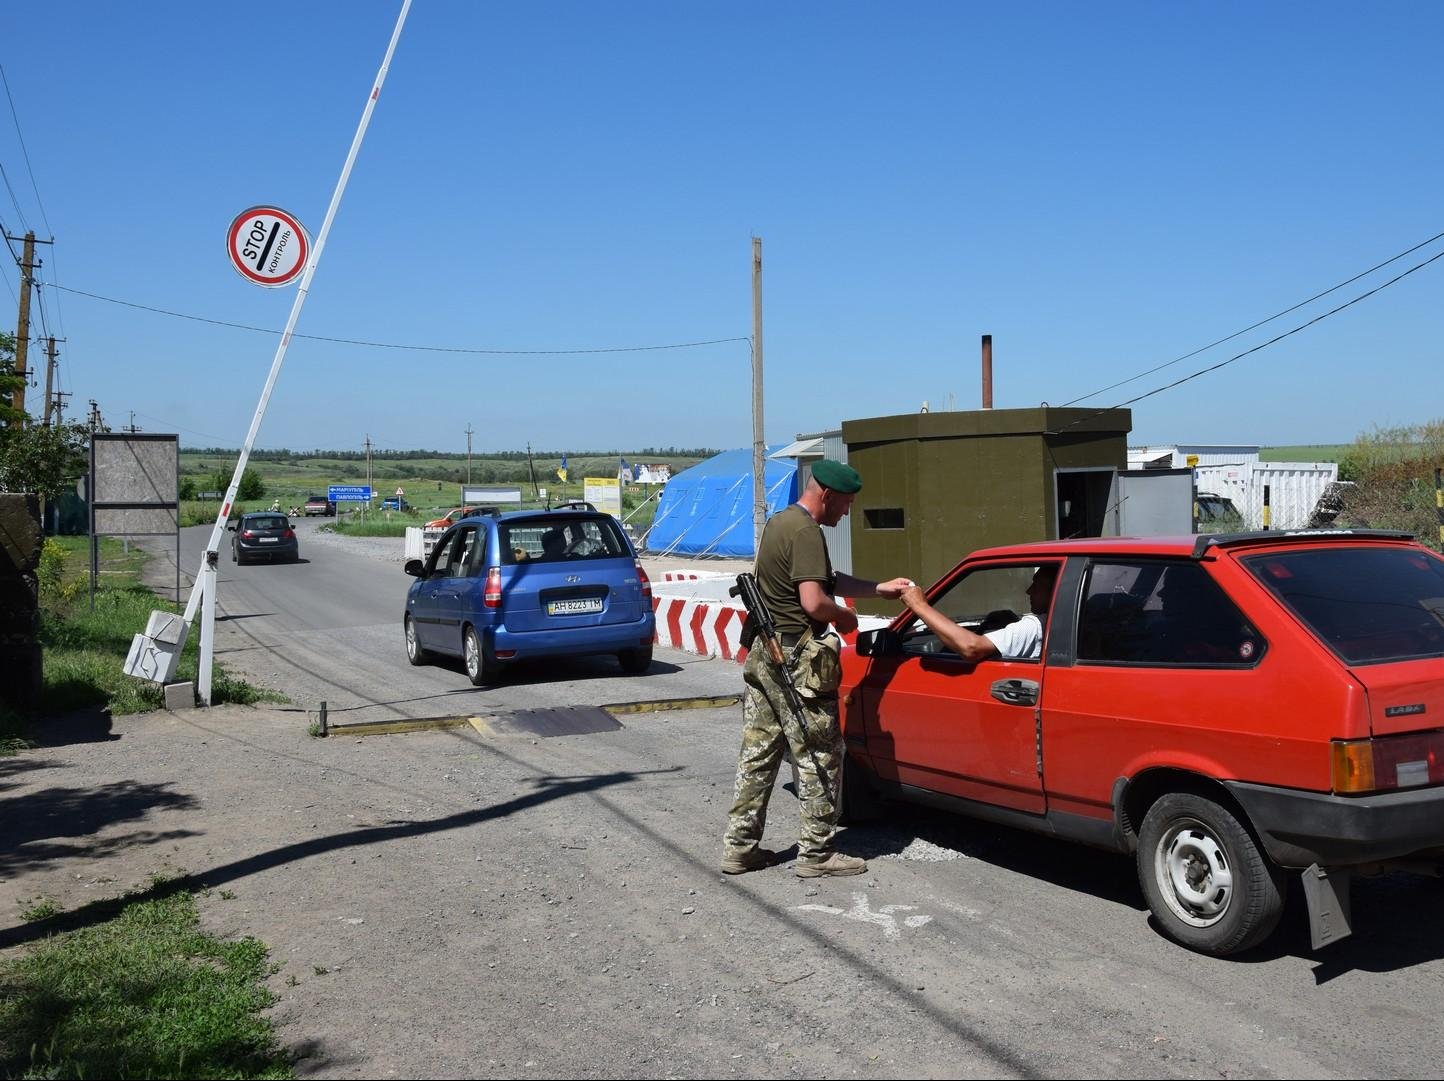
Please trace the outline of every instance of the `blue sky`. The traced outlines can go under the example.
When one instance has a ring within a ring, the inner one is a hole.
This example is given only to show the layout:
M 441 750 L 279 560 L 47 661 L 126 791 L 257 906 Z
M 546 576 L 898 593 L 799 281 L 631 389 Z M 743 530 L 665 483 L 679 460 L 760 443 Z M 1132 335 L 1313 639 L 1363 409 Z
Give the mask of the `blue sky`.
M 1062 404 L 1187 353 L 1334 285 L 1444 230 L 1439 129 L 1444 4 L 1238 4 L 480 3 L 416 0 L 298 326 L 298 333 L 396 344 L 502 350 L 589 350 L 747 337 L 751 332 L 751 235 L 763 237 L 767 439 L 776 442 L 860 417 L 979 404 L 979 335 L 993 334 L 997 407 Z M 278 338 L 103 302 L 68 290 L 280 332 L 295 294 L 248 285 L 227 263 L 223 234 L 236 213 L 261 202 L 292 210 L 316 235 L 401 3 L 106 4 L 54 0 L 7 9 L 3 64 L 30 167 L 5 102 L 0 104 L 0 222 L 57 238 L 41 271 L 46 328 L 58 335 L 70 416 L 96 398 L 110 424 L 181 433 L 183 445 L 240 445 Z M 507 356 L 371 348 L 300 339 L 292 345 L 259 437 L 261 446 L 427 448 L 488 450 L 750 444 L 750 357 L 745 341 L 678 350 Z M 1444 415 L 1436 396 L 1444 327 L 1444 259 L 1369 299 L 1230 366 L 1134 405 L 1135 442 L 1343 443 L 1375 425 L 1416 423 Z M 1442 240 L 1295 314 L 1084 404 L 1111 406 L 1258 344 L 1444 250 Z M 0 306 L 13 312 L 19 273 L 9 264 Z

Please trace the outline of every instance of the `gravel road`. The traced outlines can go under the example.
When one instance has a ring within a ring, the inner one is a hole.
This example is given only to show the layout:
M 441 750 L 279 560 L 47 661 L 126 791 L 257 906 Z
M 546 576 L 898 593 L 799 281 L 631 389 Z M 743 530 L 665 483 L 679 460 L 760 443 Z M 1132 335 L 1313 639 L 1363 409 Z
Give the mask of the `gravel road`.
M 383 736 L 310 738 L 305 727 L 317 694 L 351 693 L 349 718 L 475 713 L 736 691 L 737 667 L 660 650 L 653 674 L 625 678 L 608 662 L 532 670 L 494 692 L 473 693 L 459 669 L 404 666 L 391 575 L 368 541 L 303 536 L 303 565 L 222 569 L 226 664 L 271 677 L 297 704 L 73 721 L 54 730 L 54 744 L 0 762 L 0 913 L 0 949 L 19 949 L 54 926 L 20 921 L 20 905 L 44 895 L 76 918 L 157 872 L 185 872 L 204 885 L 202 916 L 212 931 L 262 938 L 277 963 L 273 1016 L 304 1077 L 1436 1077 L 1444 1043 L 1435 1020 L 1444 1006 L 1444 930 L 1437 928 L 1438 885 L 1400 875 L 1359 886 L 1357 937 L 1315 956 L 1297 910 L 1269 948 L 1234 962 L 1202 958 L 1177 948 L 1150 927 L 1128 860 L 963 820 L 899 810 L 883 824 L 847 831 L 845 847 L 871 859 L 866 877 L 799 881 L 785 864 L 734 879 L 716 872 L 741 720 L 738 708 L 627 714 L 613 730 L 546 737 L 487 724 Z M 779 785 L 767 837 L 779 849 L 795 837 L 796 801 Z M 359 601 L 326 600 L 335 575 L 364 584 Z

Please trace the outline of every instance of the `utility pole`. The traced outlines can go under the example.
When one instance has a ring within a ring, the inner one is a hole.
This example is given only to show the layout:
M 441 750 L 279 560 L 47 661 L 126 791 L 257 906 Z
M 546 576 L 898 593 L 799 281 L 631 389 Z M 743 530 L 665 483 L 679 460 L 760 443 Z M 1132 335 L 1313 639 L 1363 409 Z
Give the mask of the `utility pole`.
M 23 240 L 23 251 L 21 261 L 21 285 L 17 329 L 15 342 L 14 373 L 22 380 L 12 395 L 12 406 L 23 414 L 25 407 L 25 393 L 28 380 L 27 361 L 29 335 L 31 292 L 33 281 L 35 238 L 33 231 L 28 231 Z M 7 234 L 7 240 L 21 239 Z
M 471 471 L 472 447 L 472 440 L 473 430 L 469 421 L 465 432 L 467 439 L 467 484 L 470 485 L 472 480 Z
M 88 401 L 91 409 L 88 421 L 89 430 L 93 433 L 104 430 L 102 418 L 96 400 L 92 399 Z
M 752 372 L 753 464 L 754 499 L 753 512 L 754 536 L 754 554 L 759 549 L 761 536 L 766 517 L 766 495 L 764 479 L 763 387 L 762 288 L 762 239 L 754 236 L 752 240 L 752 258 L 753 264 L 752 283 L 753 305 Z
M 46 373 L 45 392 L 43 407 L 43 426 L 50 427 L 53 402 L 52 389 L 56 364 L 56 340 L 52 335 L 48 340 L 48 361 Z
M 140 430 L 134 423 L 134 419 L 135 411 L 129 410 L 130 424 L 123 429 L 128 432 L 133 434 L 139 432 Z
M 63 418 L 64 398 L 72 396 L 72 392 L 64 392 L 56 391 L 54 394 L 54 413 L 55 423 L 58 427 L 64 423 Z
M 367 433 L 365 441 L 366 455 L 366 468 L 367 486 L 369 490 L 372 486 L 372 465 L 371 450 L 372 444 Z
M 532 451 L 530 443 L 528 441 L 527 450 L 530 476 L 534 491 L 534 500 L 539 499 L 539 489 L 536 478 L 535 473 L 534 461 L 532 457 Z

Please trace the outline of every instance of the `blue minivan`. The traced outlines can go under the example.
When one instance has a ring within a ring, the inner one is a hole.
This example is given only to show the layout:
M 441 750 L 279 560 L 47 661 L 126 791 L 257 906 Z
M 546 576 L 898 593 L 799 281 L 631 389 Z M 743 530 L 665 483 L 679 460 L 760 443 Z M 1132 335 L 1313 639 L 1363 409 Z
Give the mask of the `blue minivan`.
M 614 654 L 626 673 L 643 673 L 651 666 L 655 626 L 650 583 L 626 534 L 610 514 L 570 509 L 551 511 L 527 511 L 461 519 L 439 538 L 427 560 L 408 560 L 404 571 L 418 579 L 409 590 L 404 617 L 405 643 L 410 664 L 425 664 L 433 653 L 463 658 L 469 680 L 477 686 L 497 682 L 509 664 L 535 658 Z

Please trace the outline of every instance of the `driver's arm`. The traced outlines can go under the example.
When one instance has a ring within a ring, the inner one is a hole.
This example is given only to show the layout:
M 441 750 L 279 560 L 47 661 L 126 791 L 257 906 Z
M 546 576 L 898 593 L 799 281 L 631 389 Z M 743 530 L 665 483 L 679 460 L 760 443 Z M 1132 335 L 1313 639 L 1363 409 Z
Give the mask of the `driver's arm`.
M 901 600 L 937 637 L 950 650 L 965 660 L 973 663 L 986 659 L 996 658 L 1000 655 L 996 645 L 986 636 L 977 634 L 957 624 L 927 602 L 921 588 L 913 585 L 903 591 Z

